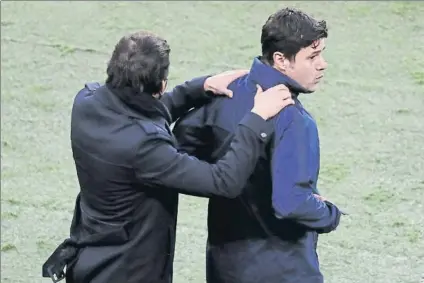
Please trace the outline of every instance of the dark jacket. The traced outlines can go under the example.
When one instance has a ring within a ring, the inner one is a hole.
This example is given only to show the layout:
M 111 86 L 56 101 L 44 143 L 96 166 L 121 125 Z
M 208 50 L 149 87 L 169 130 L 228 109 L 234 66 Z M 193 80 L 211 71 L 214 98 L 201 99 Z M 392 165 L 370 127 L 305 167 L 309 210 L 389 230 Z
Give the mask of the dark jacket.
M 192 107 L 198 107 L 212 100 L 203 90 L 204 78 L 199 78 L 176 87 L 171 93 L 164 94 L 160 102 L 145 94 L 141 105 L 133 100 L 134 94 L 127 90 L 116 90 L 105 84 L 92 92 L 85 88 L 76 96 L 72 111 L 71 136 L 73 154 L 80 186 L 69 238 L 60 246 L 43 267 L 43 276 L 49 276 L 53 273 L 59 274 L 64 263 L 68 263 L 66 276 L 67 282 L 89 283 L 172 283 L 172 267 L 174 252 L 178 196 L 179 191 L 190 195 L 234 197 L 240 194 L 254 168 L 260 153 L 273 131 L 272 125 L 251 112 L 241 122 L 231 148 L 222 160 L 212 165 L 185 154 L 179 154 L 175 148 L 176 142 L 168 125 Z
M 230 86 L 234 94 L 232 99 L 221 98 L 213 103 L 192 111 L 179 120 L 174 130 L 180 149 L 210 162 L 219 157 L 226 150 L 219 151 L 229 145 L 226 140 L 233 135 L 236 126 L 246 112 L 253 106 L 257 83 L 265 90 L 280 83 L 290 87 L 296 105 L 286 107 L 273 120 L 275 131 L 272 143 L 261 153 L 261 157 L 242 195 L 235 199 L 211 198 L 209 202 L 208 221 L 207 274 L 208 283 L 319 283 L 323 281 L 316 252 L 318 233 L 327 233 L 335 229 L 339 223 L 340 213 L 337 207 L 328 202 L 324 203 L 313 197 L 312 193 L 318 193 L 317 184 L 319 168 L 319 141 L 316 123 L 297 98 L 300 92 L 308 92 L 292 80 L 256 58 L 248 75 L 239 79 Z

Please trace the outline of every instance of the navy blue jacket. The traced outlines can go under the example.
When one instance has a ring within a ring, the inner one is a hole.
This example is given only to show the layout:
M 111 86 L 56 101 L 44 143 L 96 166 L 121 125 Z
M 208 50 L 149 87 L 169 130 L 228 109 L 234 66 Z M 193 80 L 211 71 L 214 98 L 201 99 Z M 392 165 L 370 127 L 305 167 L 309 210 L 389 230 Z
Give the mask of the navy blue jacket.
M 316 252 L 318 234 L 333 231 L 339 223 L 340 212 L 334 204 L 317 200 L 312 193 L 318 193 L 317 184 L 320 160 L 319 139 L 316 123 L 297 98 L 298 94 L 307 91 L 300 86 L 296 82 L 255 58 L 249 74 L 235 81 L 230 87 L 234 94 L 232 99 L 221 98 L 199 109 L 194 110 L 177 122 L 174 131 L 180 150 L 187 152 L 207 161 L 212 161 L 224 154 L 237 124 L 253 106 L 257 83 L 265 90 L 280 83 L 287 85 L 293 93 L 295 105 L 284 108 L 273 120 L 275 131 L 273 143 L 261 153 L 261 157 L 242 195 L 235 199 L 211 198 L 209 203 L 208 226 L 207 274 L 208 283 L 277 283 L 287 282 L 318 283 L 323 281 Z

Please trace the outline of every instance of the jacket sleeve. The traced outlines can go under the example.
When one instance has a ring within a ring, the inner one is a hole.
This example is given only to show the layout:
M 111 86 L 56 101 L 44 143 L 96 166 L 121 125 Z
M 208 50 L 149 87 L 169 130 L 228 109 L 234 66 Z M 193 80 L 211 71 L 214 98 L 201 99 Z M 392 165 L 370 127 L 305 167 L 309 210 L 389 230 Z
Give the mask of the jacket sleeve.
M 169 92 L 164 93 L 161 98 L 161 101 L 165 104 L 168 109 L 170 113 L 172 118 L 172 122 L 176 121 L 178 118 L 192 108 L 197 108 L 204 105 L 210 101 L 211 101 L 212 97 L 209 93 L 204 90 L 204 84 L 208 76 L 204 76 L 195 78 L 190 81 L 186 81 L 184 84 L 178 85 Z
M 332 231 L 338 226 L 341 214 L 338 208 L 330 203 L 317 200 L 313 195 L 313 181 L 311 177 L 312 172 L 309 167 L 308 153 L 309 147 L 309 138 L 303 122 L 297 113 L 288 107 L 285 114 L 276 120 L 276 125 L 275 146 L 272 157 L 272 184 L 273 188 L 272 201 L 274 209 L 278 218 L 285 218 L 292 219 L 312 230 L 322 233 L 327 233 Z
M 215 137 L 211 126 L 207 122 L 207 113 L 210 113 L 210 104 L 199 108 L 191 110 L 187 115 L 180 118 L 176 123 L 173 129 L 173 133 L 178 142 L 178 151 L 186 153 L 205 161 L 211 161 L 211 155 L 214 147 Z
M 231 198 L 237 197 L 241 193 L 259 158 L 262 147 L 268 140 L 273 130 L 273 126 L 254 113 L 248 113 L 240 123 L 230 147 L 225 156 L 214 164 L 210 164 L 200 160 L 187 154 L 179 153 L 172 144 L 168 142 L 169 138 L 157 136 L 149 141 L 139 150 L 135 164 L 136 175 L 138 180 L 144 185 L 156 187 L 159 189 L 165 189 L 174 190 L 181 193 L 206 197 L 217 196 L 221 196 Z

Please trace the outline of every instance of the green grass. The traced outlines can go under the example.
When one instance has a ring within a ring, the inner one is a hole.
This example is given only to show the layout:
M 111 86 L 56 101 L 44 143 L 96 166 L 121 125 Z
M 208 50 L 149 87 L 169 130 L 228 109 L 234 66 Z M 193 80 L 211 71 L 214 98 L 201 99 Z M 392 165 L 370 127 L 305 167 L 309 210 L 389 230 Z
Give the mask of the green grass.
M 176 84 L 196 76 L 237 68 L 249 68 L 253 57 L 259 54 L 260 27 L 271 13 L 286 5 L 298 7 L 328 21 L 330 35 L 327 41 L 326 59 L 330 62 L 326 77 L 319 91 L 301 99 L 319 122 L 322 152 L 320 191 L 348 212 L 337 231 L 320 237 L 319 252 L 322 269 L 328 283 L 417 283 L 424 277 L 424 206 L 423 202 L 424 182 L 424 56 L 424 5 L 419 2 L 258 2 L 83 2 L 1 2 L 1 9 L 1 224 L 1 282 L 50 282 L 41 278 L 41 266 L 55 247 L 67 236 L 78 186 L 69 143 L 70 110 L 74 94 L 85 82 L 104 80 L 106 62 L 116 42 L 123 34 L 140 29 L 151 30 L 165 36 L 171 45 L 171 85 Z M 206 200 L 183 196 L 180 205 L 175 271 L 175 283 L 205 282 Z

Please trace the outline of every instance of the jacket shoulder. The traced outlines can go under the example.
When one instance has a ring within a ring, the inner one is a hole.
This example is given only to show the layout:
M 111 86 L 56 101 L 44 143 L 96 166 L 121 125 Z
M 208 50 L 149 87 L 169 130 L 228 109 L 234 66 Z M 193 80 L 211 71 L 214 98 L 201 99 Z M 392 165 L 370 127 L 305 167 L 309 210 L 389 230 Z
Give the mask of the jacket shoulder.
M 133 122 L 139 127 L 148 138 L 155 137 L 160 137 L 168 139 L 170 138 L 170 134 L 164 125 L 159 125 L 161 124 L 157 122 L 149 119 L 132 118 Z
M 285 129 L 291 124 L 296 121 L 301 117 L 301 113 L 297 106 L 293 105 L 289 105 L 283 109 L 273 118 L 272 119 L 277 127 L 280 128 Z
M 83 87 L 76 92 L 76 94 L 73 99 L 73 102 L 72 106 L 73 110 L 79 109 L 83 109 L 87 108 L 87 101 L 90 101 L 90 98 L 93 97 L 94 93 L 103 89 L 103 87 L 100 83 L 96 82 L 87 82 L 89 83 L 85 83 Z

